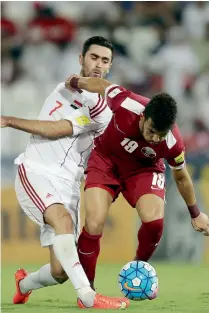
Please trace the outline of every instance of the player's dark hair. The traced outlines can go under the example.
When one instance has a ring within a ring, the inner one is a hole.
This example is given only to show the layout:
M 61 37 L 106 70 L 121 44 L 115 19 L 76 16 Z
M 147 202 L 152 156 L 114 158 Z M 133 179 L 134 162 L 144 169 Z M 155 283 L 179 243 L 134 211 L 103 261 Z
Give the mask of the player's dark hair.
M 104 47 L 105 47 L 111 50 L 112 54 L 112 58 L 113 58 L 113 54 L 114 50 L 112 43 L 105 38 L 100 36 L 94 36 L 89 38 L 84 42 L 83 47 L 82 54 L 83 56 L 83 58 L 89 49 L 91 45 L 98 45 Z
M 144 111 L 145 120 L 146 119 L 151 118 L 153 123 L 153 127 L 156 131 L 161 132 L 165 132 L 169 130 L 175 122 L 177 115 L 177 108 L 176 101 L 169 94 L 165 93 L 160 93 L 155 95 L 154 95 L 149 102 Z

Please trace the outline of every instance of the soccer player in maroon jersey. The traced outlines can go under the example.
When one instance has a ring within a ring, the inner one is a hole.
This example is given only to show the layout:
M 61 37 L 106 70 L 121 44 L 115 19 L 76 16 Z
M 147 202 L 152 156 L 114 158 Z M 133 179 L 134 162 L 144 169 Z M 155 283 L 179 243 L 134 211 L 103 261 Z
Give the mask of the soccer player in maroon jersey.
M 100 93 L 105 99 L 114 114 L 108 126 L 102 135 L 95 140 L 95 147 L 90 157 L 86 172 L 87 176 L 85 186 L 85 225 L 78 241 L 78 249 L 80 260 L 90 281 L 94 282 L 96 264 L 100 249 L 100 240 L 107 215 L 111 204 L 121 192 L 130 205 L 136 209 L 142 224 L 138 232 L 138 246 L 135 257 L 136 260 L 148 261 L 158 245 L 163 231 L 165 184 L 165 167 L 163 159 L 166 159 L 171 169 L 179 191 L 186 203 L 189 211 L 193 228 L 209 236 L 209 221 L 208 216 L 201 212 L 197 205 L 192 181 L 186 167 L 184 155 L 184 144 L 177 125 L 175 123 L 177 112 L 176 102 L 171 96 L 165 93 L 160 93 L 149 99 L 133 93 L 118 85 L 113 85 L 104 79 L 96 78 L 87 78 L 72 76 L 66 82 L 66 87 L 85 90 Z

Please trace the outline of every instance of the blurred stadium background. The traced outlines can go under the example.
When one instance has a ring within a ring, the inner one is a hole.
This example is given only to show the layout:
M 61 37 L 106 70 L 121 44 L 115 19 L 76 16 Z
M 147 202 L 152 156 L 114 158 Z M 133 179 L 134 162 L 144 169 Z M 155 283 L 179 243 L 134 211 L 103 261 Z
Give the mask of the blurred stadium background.
M 108 79 L 129 88 L 135 92 L 150 96 L 159 91 L 163 90 L 174 96 L 178 101 L 179 111 L 178 122 L 185 140 L 187 155 L 187 162 L 195 184 L 198 203 L 202 211 L 209 213 L 209 3 L 200 1 L 194 2 L 148 2 L 116 1 L 86 2 L 61 1 L 49 2 L 30 2 L 1 2 L 1 92 L 2 114 L 26 118 L 36 118 L 45 99 L 58 83 L 65 80 L 69 73 L 79 73 L 78 57 L 84 41 L 90 36 L 99 35 L 106 37 L 113 42 L 116 51 L 111 72 Z M 41 263 L 47 261 L 47 251 L 39 247 L 39 230 L 23 213 L 17 202 L 14 191 L 14 179 L 16 170 L 12 160 L 25 149 L 29 135 L 10 129 L 3 129 L 1 135 L 1 168 L 2 230 L 2 264 L 15 263 L 19 265 Z M 153 259 L 157 260 L 195 262 L 209 262 L 209 241 L 193 231 L 185 204 L 178 194 L 168 171 L 167 175 L 166 220 L 164 237 Z M 106 226 L 102 244 L 101 262 L 121 263 L 131 260 L 134 255 L 136 243 L 136 233 L 139 223 L 135 212 L 120 198 L 112 207 Z

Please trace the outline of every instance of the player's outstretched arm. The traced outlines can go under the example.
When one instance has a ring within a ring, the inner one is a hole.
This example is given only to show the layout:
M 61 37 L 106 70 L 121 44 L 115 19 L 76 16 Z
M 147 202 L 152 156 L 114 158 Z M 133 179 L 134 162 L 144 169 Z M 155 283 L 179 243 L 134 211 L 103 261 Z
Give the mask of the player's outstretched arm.
M 66 88 L 72 90 L 72 89 L 76 90 L 81 89 L 94 93 L 98 93 L 102 95 L 103 98 L 105 95 L 105 91 L 108 86 L 113 85 L 110 82 L 101 78 L 89 77 L 79 77 L 76 75 L 72 75 L 66 80 L 65 84 Z
M 179 191 L 186 203 L 188 207 L 189 212 L 191 216 L 192 221 L 192 225 L 195 230 L 202 232 L 204 232 L 205 235 L 209 236 L 209 219 L 207 215 L 201 212 L 200 211 L 197 206 L 196 201 L 193 183 L 191 178 L 187 170 L 186 165 L 183 169 L 177 170 L 173 169 L 172 172 Z
M 8 116 L 1 116 L 1 128 L 6 127 L 8 127 L 20 130 L 34 135 L 38 135 L 49 138 L 50 139 L 56 139 L 72 135 L 73 133 L 73 127 L 71 121 L 68 120 L 50 121 L 30 120 L 19 118 Z

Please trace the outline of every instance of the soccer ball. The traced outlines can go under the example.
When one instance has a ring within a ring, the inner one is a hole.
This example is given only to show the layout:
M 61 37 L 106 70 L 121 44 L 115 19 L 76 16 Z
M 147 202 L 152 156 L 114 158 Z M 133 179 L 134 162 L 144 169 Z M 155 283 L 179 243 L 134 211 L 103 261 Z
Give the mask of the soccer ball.
M 142 261 L 133 261 L 126 264 L 121 270 L 119 274 L 118 279 L 120 289 L 124 295 L 126 297 L 132 300 L 138 301 L 147 299 L 151 300 L 156 298 L 158 289 L 158 278 L 155 270 L 149 263 Z

